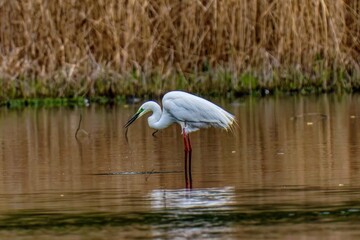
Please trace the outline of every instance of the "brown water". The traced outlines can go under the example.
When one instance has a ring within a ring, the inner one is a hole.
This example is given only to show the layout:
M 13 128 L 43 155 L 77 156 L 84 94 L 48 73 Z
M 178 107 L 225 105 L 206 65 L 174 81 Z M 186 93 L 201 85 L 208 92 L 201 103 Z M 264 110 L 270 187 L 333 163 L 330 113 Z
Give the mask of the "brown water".
M 122 127 L 139 106 L 91 106 L 87 108 L 51 108 L 11 110 L 4 108 L 0 109 L 0 239 L 110 239 L 133 238 L 178 238 L 205 239 L 212 238 L 351 239 L 359 238 L 360 203 L 360 95 L 354 95 L 323 95 L 308 97 L 285 97 L 245 98 L 232 102 L 216 99 L 214 101 L 236 115 L 239 127 L 232 133 L 214 129 L 204 129 L 191 135 L 193 148 L 192 159 L 192 189 L 185 188 L 183 143 L 179 127 L 175 125 L 152 136 L 152 130 L 148 128 L 146 118 L 139 120 L 129 128 L 127 144 Z M 81 113 L 83 119 L 77 141 L 74 137 Z

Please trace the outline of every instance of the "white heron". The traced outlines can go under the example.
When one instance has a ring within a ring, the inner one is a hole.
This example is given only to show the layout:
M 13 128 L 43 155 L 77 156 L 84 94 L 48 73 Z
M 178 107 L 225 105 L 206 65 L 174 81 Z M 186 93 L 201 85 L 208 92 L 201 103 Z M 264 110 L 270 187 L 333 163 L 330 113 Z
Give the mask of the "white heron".
M 164 95 L 162 102 L 163 111 L 161 108 L 156 102 L 150 101 L 143 103 L 138 110 L 124 126 L 126 129 L 137 119 L 149 112 L 153 113 L 148 119 L 148 125 L 155 130 L 163 129 L 174 123 L 178 123 L 181 127 L 184 141 L 184 148 L 185 152 L 191 152 L 192 150 L 189 134 L 202 128 L 214 127 L 229 130 L 234 126 L 235 120 L 234 116 L 213 103 L 197 96 L 181 91 L 171 91 Z

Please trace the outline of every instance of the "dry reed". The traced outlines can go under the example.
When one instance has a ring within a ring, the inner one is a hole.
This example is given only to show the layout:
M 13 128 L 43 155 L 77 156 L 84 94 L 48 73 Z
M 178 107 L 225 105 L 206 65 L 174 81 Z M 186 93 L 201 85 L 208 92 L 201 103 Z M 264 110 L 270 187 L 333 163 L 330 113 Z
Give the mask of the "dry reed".
M 153 93 L 158 94 L 169 89 L 180 88 L 196 91 L 213 91 L 218 92 L 239 91 L 256 87 L 277 87 L 286 84 L 292 88 L 301 88 L 307 83 L 318 85 L 325 90 L 340 87 L 360 87 L 360 0 L 259 0 L 255 1 L 249 0 L 187 0 L 183 1 L 161 0 L 85 0 L 81 1 L 69 0 L 24 0 L 20 1 L 4 0 L 0 2 L 0 65 L 1 97 L 82 96 Z

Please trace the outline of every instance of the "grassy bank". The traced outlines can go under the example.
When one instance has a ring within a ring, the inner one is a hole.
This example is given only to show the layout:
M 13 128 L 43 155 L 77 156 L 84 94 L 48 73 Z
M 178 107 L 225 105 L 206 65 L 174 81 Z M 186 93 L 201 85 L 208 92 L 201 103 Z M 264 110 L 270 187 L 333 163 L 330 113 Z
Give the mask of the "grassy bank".
M 348 0 L 297 0 L 291 1 L 269 0 L 252 1 L 222 0 L 196 1 L 140 0 L 66 1 L 62 0 L 14 1 L 7 0 L 0 3 L 0 99 L 63 97 L 72 98 L 153 94 L 158 95 L 172 89 L 183 89 L 200 93 L 215 94 L 229 93 L 234 94 L 252 93 L 284 91 L 316 92 L 331 91 L 351 91 L 360 89 L 360 2 Z

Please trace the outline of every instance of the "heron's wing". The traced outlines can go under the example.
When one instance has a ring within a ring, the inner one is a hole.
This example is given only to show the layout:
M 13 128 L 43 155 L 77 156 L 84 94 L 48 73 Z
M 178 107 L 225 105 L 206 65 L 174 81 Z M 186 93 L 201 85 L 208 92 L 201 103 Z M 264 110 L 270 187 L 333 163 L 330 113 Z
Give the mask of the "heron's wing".
M 191 94 L 179 91 L 174 91 L 165 95 L 163 99 L 163 105 L 164 111 L 167 111 L 172 117 L 178 121 L 185 122 L 191 125 L 195 128 L 199 128 L 211 126 L 224 128 L 228 128 L 234 120 L 234 116 L 224 110 L 218 106 L 206 100 Z

